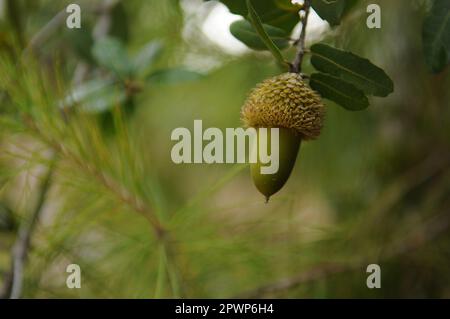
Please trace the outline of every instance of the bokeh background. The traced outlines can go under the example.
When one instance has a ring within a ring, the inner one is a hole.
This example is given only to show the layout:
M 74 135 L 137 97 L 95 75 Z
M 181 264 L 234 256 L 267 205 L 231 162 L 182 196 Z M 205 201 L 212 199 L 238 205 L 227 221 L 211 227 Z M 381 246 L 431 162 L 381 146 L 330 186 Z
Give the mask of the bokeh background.
M 322 41 L 364 56 L 387 71 L 395 84 L 395 92 L 386 98 L 371 98 L 369 109 L 352 113 L 328 101 L 325 127 L 319 140 L 303 144 L 289 183 L 267 204 L 253 185 L 247 165 L 175 165 L 170 158 L 172 130 L 178 127 L 192 128 L 194 119 L 202 119 L 204 127 L 240 127 L 240 109 L 250 89 L 262 80 L 280 72 L 269 53 L 251 51 L 227 33 L 229 24 L 236 19 L 222 3 L 196 0 L 130 0 L 108 5 L 108 1 L 77 1 L 82 9 L 82 29 L 72 32 L 57 18 L 71 1 L 2 1 L 0 5 L 0 282 L 2 297 L 10 297 L 14 275 L 21 277 L 16 297 L 37 298 L 79 298 L 268 297 L 287 298 L 450 297 L 450 79 L 448 68 L 437 75 L 430 72 L 424 61 L 421 34 L 422 22 L 430 1 L 388 0 L 360 1 L 338 27 L 333 29 L 313 13 L 306 44 Z M 135 56 L 150 43 L 149 81 L 129 81 L 124 99 L 110 86 L 88 103 L 83 100 L 60 107 L 70 90 L 110 76 L 103 66 L 91 58 L 92 46 L 108 34 L 121 43 L 129 56 Z M 77 263 L 82 268 L 82 289 L 66 288 L 66 266 Z M 367 4 L 378 3 L 382 10 L 382 29 L 366 28 Z M 366 266 L 379 263 L 382 275 L 381 289 L 366 288 Z M 304 64 L 304 73 L 312 72 L 308 55 Z M 292 58 L 295 50 L 286 50 L 285 55 Z M 82 107 L 92 102 L 99 107 Z

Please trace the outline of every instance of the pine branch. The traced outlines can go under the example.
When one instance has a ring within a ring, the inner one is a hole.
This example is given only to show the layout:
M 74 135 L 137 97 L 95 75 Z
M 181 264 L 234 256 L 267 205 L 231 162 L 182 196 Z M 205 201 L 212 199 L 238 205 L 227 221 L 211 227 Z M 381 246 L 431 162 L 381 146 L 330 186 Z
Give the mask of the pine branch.
M 33 235 L 36 225 L 39 219 L 49 191 L 54 170 L 55 159 L 53 159 L 49 167 L 46 175 L 42 184 L 36 206 L 29 219 L 22 222 L 18 233 L 17 239 L 12 249 L 12 262 L 10 271 L 6 274 L 4 283 L 0 293 L 0 299 L 5 299 L 7 298 L 16 299 L 20 298 L 23 284 L 23 274 L 25 265 L 30 247 L 32 235 Z
M 32 130 L 40 139 L 62 158 L 64 158 L 75 165 L 81 171 L 92 177 L 115 197 L 131 209 L 145 217 L 151 225 L 157 238 L 163 238 L 166 232 L 165 229 L 153 212 L 153 211 L 142 198 L 140 198 L 122 185 L 113 178 L 101 170 L 80 158 L 61 143 L 50 138 L 43 134 L 39 128 L 34 123 L 31 119 L 25 120 L 25 122 L 28 128 Z

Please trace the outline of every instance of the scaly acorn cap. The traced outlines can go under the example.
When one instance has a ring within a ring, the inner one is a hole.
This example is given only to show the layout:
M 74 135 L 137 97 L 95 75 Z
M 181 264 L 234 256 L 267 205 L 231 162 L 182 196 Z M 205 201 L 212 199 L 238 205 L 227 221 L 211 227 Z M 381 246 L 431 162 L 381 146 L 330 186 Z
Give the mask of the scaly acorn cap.
M 275 127 L 291 129 L 298 134 L 304 140 L 311 140 L 317 138 L 320 134 L 325 114 L 325 109 L 320 96 L 305 83 L 299 74 L 295 73 L 283 73 L 283 74 L 270 78 L 257 85 L 251 92 L 246 101 L 242 109 L 241 116 L 246 127 L 264 127 L 268 128 Z

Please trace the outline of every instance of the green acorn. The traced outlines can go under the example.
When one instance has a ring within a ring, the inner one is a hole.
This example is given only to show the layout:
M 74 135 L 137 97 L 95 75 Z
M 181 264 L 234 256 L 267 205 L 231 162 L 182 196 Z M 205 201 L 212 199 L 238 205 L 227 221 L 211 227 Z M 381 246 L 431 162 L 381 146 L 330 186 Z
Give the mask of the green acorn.
M 260 168 L 263 164 L 258 159 L 257 163 L 251 165 L 251 175 L 257 189 L 266 197 L 266 201 L 283 187 L 292 172 L 300 146 L 302 140 L 313 140 L 320 135 L 325 113 L 325 108 L 319 95 L 309 87 L 298 73 L 285 73 L 268 79 L 259 84 L 251 92 L 242 109 L 241 116 L 246 127 L 263 128 L 279 128 L 279 170 L 273 174 L 261 174 Z

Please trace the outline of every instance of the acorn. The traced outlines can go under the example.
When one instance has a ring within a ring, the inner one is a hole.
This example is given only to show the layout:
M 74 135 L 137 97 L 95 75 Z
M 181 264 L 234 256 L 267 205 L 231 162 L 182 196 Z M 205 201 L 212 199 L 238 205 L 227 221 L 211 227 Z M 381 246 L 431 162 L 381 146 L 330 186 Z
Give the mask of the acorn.
M 257 162 L 251 164 L 251 176 L 256 187 L 265 197 L 267 202 L 269 198 L 283 187 L 292 172 L 299 150 L 302 141 L 315 139 L 320 135 L 325 114 L 325 108 L 318 93 L 313 90 L 303 80 L 300 74 L 294 73 L 283 73 L 283 74 L 267 79 L 255 87 L 250 93 L 241 111 L 241 117 L 246 127 L 253 127 L 257 129 L 259 141 L 260 134 L 258 128 L 279 128 L 279 170 L 273 174 L 262 174 L 260 169 L 263 164 L 259 161 L 259 155 Z M 269 142 L 271 136 L 268 134 Z

